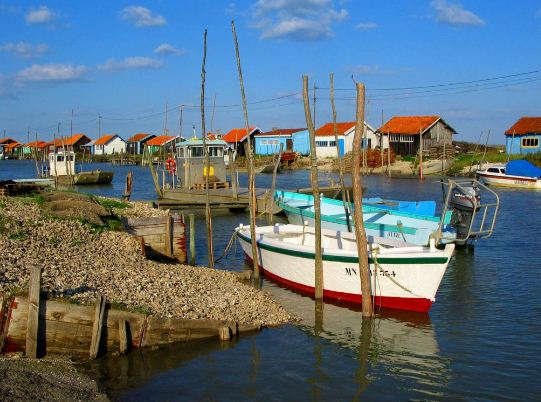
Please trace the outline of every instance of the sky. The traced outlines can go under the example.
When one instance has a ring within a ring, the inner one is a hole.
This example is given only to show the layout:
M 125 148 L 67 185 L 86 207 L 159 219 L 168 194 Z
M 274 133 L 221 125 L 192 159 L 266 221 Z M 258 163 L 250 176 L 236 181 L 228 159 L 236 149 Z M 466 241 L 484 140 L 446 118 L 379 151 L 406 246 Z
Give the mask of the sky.
M 207 29 L 207 50 L 205 68 L 205 130 L 224 134 L 233 128 L 245 126 L 231 23 L 235 21 L 250 125 L 262 129 L 306 127 L 302 95 L 302 75 L 308 76 L 311 108 L 315 91 L 315 127 L 332 120 L 329 74 L 333 73 L 338 121 L 355 121 L 356 103 L 355 81 L 366 84 L 366 121 L 376 129 L 393 116 L 418 115 L 439 115 L 457 131 L 456 141 L 505 143 L 504 132 L 521 116 L 541 116 L 541 0 L 377 0 L 316 0 L 82 1 L 0 1 L 0 138 L 4 135 L 23 142 L 37 138 L 50 141 L 59 132 L 61 136 L 82 132 L 95 139 L 101 134 L 115 133 L 126 139 L 137 132 L 163 133 L 166 127 L 169 134 L 187 137 L 201 133 L 201 94 L 204 33 Z

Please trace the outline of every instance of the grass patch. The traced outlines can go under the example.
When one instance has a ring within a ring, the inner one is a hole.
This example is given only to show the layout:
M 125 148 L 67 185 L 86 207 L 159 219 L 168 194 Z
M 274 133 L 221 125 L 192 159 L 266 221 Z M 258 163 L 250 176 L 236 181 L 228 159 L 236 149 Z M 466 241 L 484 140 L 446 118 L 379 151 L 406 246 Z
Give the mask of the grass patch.
M 8 238 L 11 240 L 23 240 L 27 239 L 28 236 L 26 232 L 22 231 L 17 231 L 17 232 L 10 234 Z
M 101 205 L 105 208 L 109 210 L 114 209 L 126 209 L 131 208 L 131 205 L 125 202 L 117 200 L 106 198 L 100 198 L 96 197 L 95 200 Z

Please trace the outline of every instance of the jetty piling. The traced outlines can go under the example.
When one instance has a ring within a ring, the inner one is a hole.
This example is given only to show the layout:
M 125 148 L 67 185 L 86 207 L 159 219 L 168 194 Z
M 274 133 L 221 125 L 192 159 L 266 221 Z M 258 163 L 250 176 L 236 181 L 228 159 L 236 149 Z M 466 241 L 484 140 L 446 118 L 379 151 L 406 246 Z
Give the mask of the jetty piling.
M 364 227 L 362 209 L 362 187 L 360 167 L 361 163 L 361 140 L 362 134 L 361 130 L 364 125 L 365 97 L 365 89 L 364 85 L 360 83 L 356 83 L 357 94 L 356 121 L 353 144 L 353 161 L 351 174 L 352 174 L 355 231 L 356 237 L 358 255 L 362 298 L 362 317 L 372 317 L 373 313 L 370 284 L 368 254 L 366 234 Z
M 309 133 L 311 169 L 311 183 L 313 192 L 314 206 L 315 243 L 315 298 L 318 300 L 323 298 L 323 270 L 322 259 L 321 236 L 321 214 L 319 188 L 317 166 L 317 161 L 315 135 L 315 130 L 310 111 L 308 92 L 308 78 L 305 74 L 303 77 L 303 96 L 305 115 L 307 125 Z
M 253 156 L 251 146 L 250 131 L 244 86 L 240 56 L 234 21 L 232 19 L 231 24 L 235 48 L 238 71 L 239 81 L 242 100 L 243 110 L 246 132 L 246 141 L 245 146 L 248 165 L 249 197 L 250 225 L 251 239 L 256 239 L 256 207 L 255 184 L 255 180 L 253 160 Z M 256 241 L 252 241 L 252 253 L 253 261 L 254 277 L 257 281 L 260 277 L 259 266 L 259 261 Z
M 99 295 L 96 300 L 95 310 L 92 330 L 92 334 L 90 347 L 89 354 L 90 359 L 94 359 L 98 357 L 101 342 L 101 338 L 103 330 L 103 323 L 105 311 L 105 305 L 106 299 L 101 295 Z
M 27 324 L 26 335 L 25 353 L 27 357 L 34 358 L 38 358 L 38 344 L 39 326 L 40 306 L 41 284 L 41 275 L 42 271 L 41 267 L 35 266 L 30 268 L 29 304 Z

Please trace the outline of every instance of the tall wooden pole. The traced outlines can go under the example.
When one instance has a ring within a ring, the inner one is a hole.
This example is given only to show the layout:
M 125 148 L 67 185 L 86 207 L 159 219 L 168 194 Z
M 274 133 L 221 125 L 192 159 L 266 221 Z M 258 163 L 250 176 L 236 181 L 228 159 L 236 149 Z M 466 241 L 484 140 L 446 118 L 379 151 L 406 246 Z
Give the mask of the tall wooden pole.
M 423 165 L 422 167 L 423 161 L 423 147 L 422 134 L 422 130 L 420 127 L 419 132 L 419 147 L 418 151 L 419 155 L 419 166 L 418 173 L 421 179 L 423 179 Z
M 353 188 L 354 214 L 355 230 L 358 254 L 361 285 L 362 301 L 362 317 L 371 317 L 373 313 L 371 295 L 367 241 L 364 226 L 362 207 L 362 188 L 360 167 L 361 163 L 361 139 L 363 132 L 365 97 L 365 89 L 364 84 L 356 83 L 357 93 L 357 100 L 356 123 L 353 144 L 352 184 Z
M 308 93 L 308 77 L 303 75 L 303 96 L 305 115 L 307 125 L 309 133 L 310 143 L 311 177 L 311 181 L 314 201 L 315 247 L 315 298 L 318 300 L 323 298 L 323 268 L 322 259 L 321 236 L 321 215 L 319 189 L 317 166 L 317 161 L 315 135 L 315 128 L 311 117 Z
M 206 188 L 205 209 L 206 224 L 207 240 L 208 262 L 210 268 L 214 267 L 213 245 L 212 232 L 212 219 L 210 207 L 209 181 L 210 171 L 210 156 L 207 148 L 206 141 L 205 113 L 204 110 L 205 84 L 206 70 L 205 72 L 206 53 L 207 47 L 206 43 L 207 31 L 205 28 L 204 35 L 204 47 L 201 77 L 202 81 L 201 88 L 201 116 L 202 136 L 205 159 L 206 172 L 205 177 L 205 190 Z
M 330 99 L 332 111 L 333 124 L 333 128 L 337 153 L 337 159 L 339 167 L 339 182 L 341 190 L 342 198 L 343 205 L 346 218 L 348 232 L 351 232 L 351 222 L 350 215 L 349 206 L 346 201 L 346 197 L 344 177 L 344 172 L 343 159 L 340 153 L 340 149 L 338 141 L 338 129 L 336 121 L 336 111 L 334 99 L 334 74 L 330 72 Z
M 249 124 L 244 87 L 241 64 L 240 55 L 236 33 L 234 21 L 231 22 L 232 31 L 235 47 L 238 71 L 243 108 L 247 141 L 247 157 L 248 161 L 247 166 L 248 170 L 249 192 L 250 227 L 252 252 L 254 274 L 254 278 L 259 278 L 260 275 L 258 253 L 256 239 L 256 208 L 255 185 L 255 181 L 253 165 L 253 157 L 251 145 Z

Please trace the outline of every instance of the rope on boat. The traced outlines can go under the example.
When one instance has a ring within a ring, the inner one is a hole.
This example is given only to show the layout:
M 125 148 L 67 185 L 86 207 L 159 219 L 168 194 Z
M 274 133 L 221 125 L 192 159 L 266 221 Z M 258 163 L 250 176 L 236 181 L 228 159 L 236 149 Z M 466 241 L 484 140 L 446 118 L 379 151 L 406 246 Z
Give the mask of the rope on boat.
M 235 239 L 236 241 L 239 229 L 238 227 L 233 233 L 224 251 L 221 256 L 217 259 L 214 261 L 217 262 L 219 261 L 228 254 L 233 244 L 236 244 Z
M 386 277 L 393 283 L 400 288 L 405 291 L 417 297 L 422 298 L 427 298 L 425 297 L 417 294 L 401 284 L 393 278 L 382 268 L 377 259 L 377 255 L 379 250 L 378 248 L 372 250 L 372 254 L 374 258 L 374 265 L 376 269 L 375 275 L 377 275 L 377 270 L 379 269 L 383 274 Z

